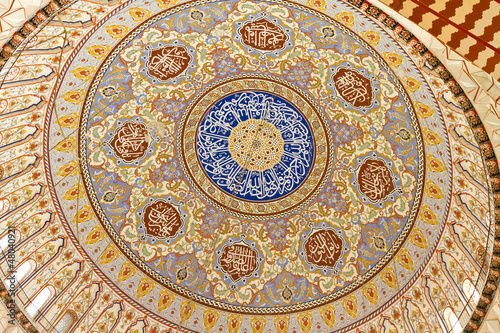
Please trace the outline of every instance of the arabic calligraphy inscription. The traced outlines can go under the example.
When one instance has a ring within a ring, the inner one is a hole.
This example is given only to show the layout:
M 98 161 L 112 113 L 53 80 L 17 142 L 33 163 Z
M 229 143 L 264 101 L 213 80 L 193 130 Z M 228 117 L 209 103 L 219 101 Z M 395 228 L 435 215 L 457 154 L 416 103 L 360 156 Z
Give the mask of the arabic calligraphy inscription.
M 146 67 L 148 74 L 160 80 L 164 81 L 176 77 L 186 70 L 192 58 L 185 47 L 181 46 L 165 46 L 165 47 L 151 51 Z
M 148 149 L 151 138 L 145 124 L 138 123 L 129 121 L 125 123 L 116 130 L 110 143 L 111 146 L 115 154 L 124 161 L 129 162 L 143 157 Z
M 334 268 L 343 251 L 344 241 L 331 229 L 324 230 L 319 230 L 311 234 L 306 241 L 304 245 L 305 254 L 308 262 L 319 267 Z
M 264 18 L 263 18 L 244 24 L 241 30 L 242 42 L 248 46 L 264 51 L 272 51 L 282 49 L 287 41 L 287 36 L 282 28 Z
M 144 210 L 144 215 L 143 219 L 145 227 L 145 232 L 150 236 L 160 239 L 164 239 L 174 237 L 182 226 L 182 219 L 177 209 L 171 204 L 163 200 L 159 200 L 146 206 Z
M 279 96 L 264 92 L 252 91 L 245 91 L 226 96 L 214 105 L 205 115 L 197 133 L 197 150 L 199 159 L 204 170 L 217 186 L 237 197 L 249 200 L 267 200 L 286 196 L 298 187 L 306 177 L 313 164 L 315 154 L 311 129 L 305 117 L 291 104 Z
M 235 282 L 243 278 L 251 276 L 253 272 L 257 270 L 258 266 L 258 255 L 256 250 L 244 244 L 234 244 L 224 247 L 221 256 L 219 260 L 222 271 L 229 275 L 231 279 Z
M 366 107 L 371 106 L 373 99 L 373 91 L 370 80 L 356 71 L 346 68 L 341 68 L 333 75 L 332 79 L 336 90 L 343 99 L 354 107 Z
M 367 159 L 360 167 L 358 174 L 358 182 L 361 192 L 373 201 L 377 201 L 383 199 L 388 195 L 394 191 L 395 187 L 394 180 L 391 172 L 384 161 L 376 159 Z

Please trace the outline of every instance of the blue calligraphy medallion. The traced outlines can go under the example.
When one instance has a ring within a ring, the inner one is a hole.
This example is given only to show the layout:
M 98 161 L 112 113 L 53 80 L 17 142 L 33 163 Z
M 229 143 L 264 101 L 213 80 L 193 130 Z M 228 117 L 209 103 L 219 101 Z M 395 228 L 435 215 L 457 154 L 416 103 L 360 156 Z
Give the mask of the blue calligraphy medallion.
M 288 101 L 272 93 L 260 91 L 246 91 L 233 93 L 217 101 L 205 114 L 198 128 L 196 142 L 198 159 L 208 177 L 223 191 L 240 199 L 251 201 L 270 201 L 282 198 L 290 194 L 305 180 L 314 163 L 315 154 L 314 141 L 310 126 L 306 119 L 297 108 Z

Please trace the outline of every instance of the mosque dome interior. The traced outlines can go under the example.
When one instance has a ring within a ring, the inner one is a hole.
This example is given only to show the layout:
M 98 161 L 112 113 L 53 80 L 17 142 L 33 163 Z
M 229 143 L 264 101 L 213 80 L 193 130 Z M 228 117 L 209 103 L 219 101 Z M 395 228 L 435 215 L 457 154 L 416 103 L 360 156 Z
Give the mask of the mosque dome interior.
M 330 0 L 212 0 L 196 1 L 174 0 L 8 0 L 4 10 L 0 7 L 0 329 L 6 332 L 157 333 L 197 332 L 258 333 L 341 332 L 364 333 L 500 332 L 500 302 L 496 293 L 500 279 L 500 173 L 497 156 L 500 152 L 500 26 L 500 2 L 487 0 L 462 1 Z

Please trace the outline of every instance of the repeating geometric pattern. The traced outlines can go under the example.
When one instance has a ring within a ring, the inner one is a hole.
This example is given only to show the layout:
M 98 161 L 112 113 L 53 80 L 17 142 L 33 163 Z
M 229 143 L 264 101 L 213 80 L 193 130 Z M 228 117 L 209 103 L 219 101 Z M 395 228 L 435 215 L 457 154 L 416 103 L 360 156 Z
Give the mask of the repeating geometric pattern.
M 500 25 L 500 2 L 492 0 L 472 0 L 468 1 L 454 0 L 431 0 L 421 1 L 413 0 L 409 1 L 399 0 L 380 0 L 393 9 L 436 37 L 465 58 L 492 75 L 495 79 L 500 80 Z

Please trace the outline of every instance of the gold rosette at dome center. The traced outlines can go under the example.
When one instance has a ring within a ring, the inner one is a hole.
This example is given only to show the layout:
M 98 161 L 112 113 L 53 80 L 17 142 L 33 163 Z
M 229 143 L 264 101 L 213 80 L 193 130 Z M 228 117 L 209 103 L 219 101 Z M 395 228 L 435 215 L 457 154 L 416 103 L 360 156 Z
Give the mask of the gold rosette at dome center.
M 228 148 L 232 157 L 241 167 L 250 171 L 262 171 L 270 169 L 280 161 L 284 151 L 284 141 L 281 132 L 270 122 L 260 119 L 249 119 L 237 125 L 232 131 L 228 140 Z

